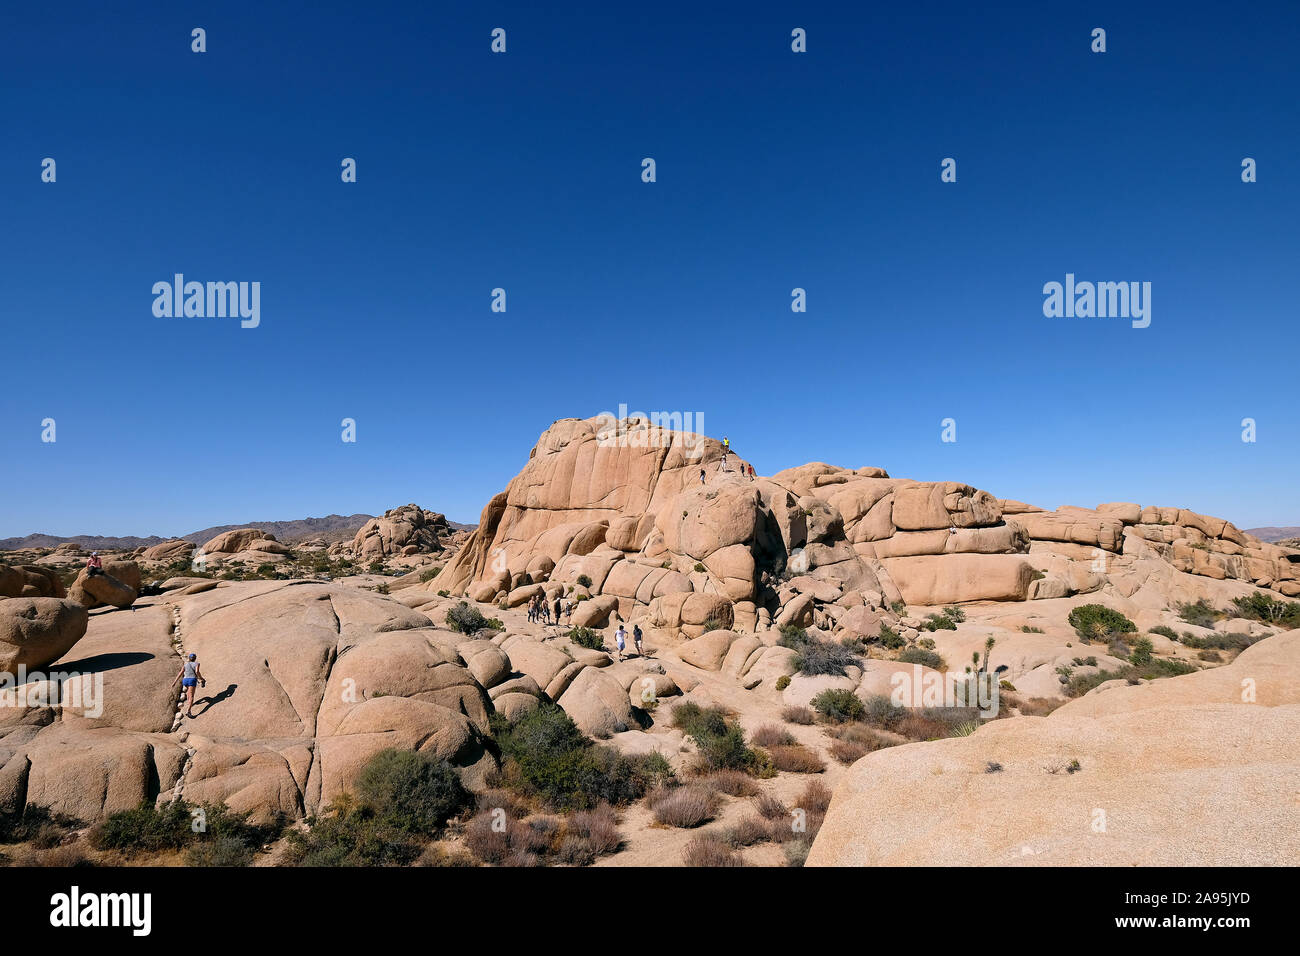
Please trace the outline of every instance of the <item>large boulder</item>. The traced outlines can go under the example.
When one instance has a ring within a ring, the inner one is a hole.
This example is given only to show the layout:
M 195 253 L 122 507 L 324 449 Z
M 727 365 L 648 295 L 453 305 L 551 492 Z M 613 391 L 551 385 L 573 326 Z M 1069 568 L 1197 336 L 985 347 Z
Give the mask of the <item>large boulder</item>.
M 883 564 L 908 605 L 939 605 L 981 600 L 1002 601 L 1022 601 L 1027 599 L 1035 568 L 1019 555 L 983 554 L 947 554 L 943 555 L 883 559 Z
M 13 598 L 0 600 L 0 672 L 15 674 L 20 666 L 29 670 L 39 670 L 62 657 L 85 635 L 88 623 L 87 608 L 74 601 L 66 599 L 40 597 L 36 598 Z
M 202 547 L 203 552 L 210 555 L 219 555 L 234 554 L 248 550 L 253 543 L 260 540 L 275 540 L 275 536 L 260 529 L 252 528 L 243 528 L 223 532 L 208 540 Z
M 423 509 L 414 504 L 408 504 L 385 512 L 382 516 L 370 520 L 358 530 L 352 542 L 352 549 L 359 558 L 368 561 L 401 554 L 438 552 L 444 549 L 443 539 L 452 532 L 444 515 Z
M 35 597 L 63 598 L 67 595 L 58 575 L 53 570 L 35 565 L 30 565 L 15 567 L 0 565 L 0 598 Z

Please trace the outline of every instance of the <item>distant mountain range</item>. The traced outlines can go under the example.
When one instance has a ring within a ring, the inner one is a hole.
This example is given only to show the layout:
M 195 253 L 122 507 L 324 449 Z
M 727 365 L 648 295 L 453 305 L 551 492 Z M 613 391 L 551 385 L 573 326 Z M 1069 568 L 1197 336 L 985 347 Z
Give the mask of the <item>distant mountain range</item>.
M 1273 542 L 1300 537 L 1300 526 L 1280 527 L 1268 527 L 1246 529 L 1246 534 L 1251 534 L 1267 542 Z
M 221 533 L 238 528 L 255 527 L 271 533 L 279 540 L 288 543 L 313 538 L 320 538 L 330 543 L 351 538 L 368 521 L 375 516 L 360 513 L 347 516 L 332 514 L 325 517 L 269 521 L 254 521 L 210 527 L 179 536 L 200 545 Z M 35 533 L 24 536 L 0 539 L 0 550 L 6 551 L 56 547 L 72 541 L 85 550 L 123 550 L 149 546 L 173 539 L 160 537 L 77 535 L 68 537 Z M 449 526 L 455 530 L 472 529 L 475 525 L 448 521 Z

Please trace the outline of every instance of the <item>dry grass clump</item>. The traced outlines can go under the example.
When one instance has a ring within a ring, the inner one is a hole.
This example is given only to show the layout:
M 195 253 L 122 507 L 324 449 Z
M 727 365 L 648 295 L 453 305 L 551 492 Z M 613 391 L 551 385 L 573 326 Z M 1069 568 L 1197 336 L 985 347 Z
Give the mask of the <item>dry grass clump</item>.
M 819 773 L 825 771 L 825 762 L 813 752 L 804 746 L 796 744 L 789 746 L 774 746 L 767 748 L 772 760 L 773 766 L 779 771 L 799 773 Z
M 732 847 L 746 847 L 765 842 L 770 839 L 769 825 L 765 820 L 748 816 L 726 831 L 725 838 Z
M 760 816 L 767 820 L 779 819 L 783 820 L 787 817 L 789 812 L 784 803 L 774 796 L 768 793 L 763 793 L 754 800 L 754 805 Z
M 851 765 L 871 752 L 871 748 L 865 744 L 849 740 L 836 740 L 829 746 L 829 751 L 833 759 L 844 765 Z
M 796 738 L 788 731 L 783 728 L 769 724 L 760 727 L 751 734 L 751 742 L 755 745 L 770 748 L 776 746 L 791 746 L 797 743 Z
M 647 796 L 647 802 L 657 822 L 663 825 L 682 828 L 694 828 L 712 820 L 719 807 L 720 801 L 716 791 L 706 785 L 697 782 L 670 788 L 660 787 Z
M 758 787 L 750 776 L 742 771 L 732 770 L 720 770 L 702 777 L 700 782 L 730 796 L 737 797 L 746 797 L 755 795 L 758 791 Z
M 696 837 L 689 842 L 684 850 L 683 865 L 690 867 L 739 867 L 745 865 L 740 856 L 727 842 L 717 835 L 706 833 Z
M 782 719 L 789 723 L 801 725 L 813 725 L 816 721 L 816 714 L 811 708 L 804 706 L 786 706 L 782 712 Z
M 502 866 L 543 866 L 557 863 L 578 866 L 590 865 L 600 856 L 616 852 L 623 846 L 616 812 L 609 804 L 600 804 L 590 810 L 580 811 L 565 816 L 537 815 L 524 819 L 488 810 L 473 817 L 464 828 L 463 838 L 466 848 L 482 862 Z

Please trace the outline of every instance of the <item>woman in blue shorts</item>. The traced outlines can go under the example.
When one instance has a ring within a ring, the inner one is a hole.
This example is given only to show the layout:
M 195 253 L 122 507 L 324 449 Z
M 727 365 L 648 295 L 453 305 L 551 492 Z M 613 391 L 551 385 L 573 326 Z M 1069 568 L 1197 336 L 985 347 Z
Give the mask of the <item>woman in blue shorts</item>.
M 192 711 L 196 686 L 201 685 L 206 687 L 206 681 L 201 674 L 200 667 L 196 659 L 196 655 L 191 653 L 183 663 L 183 667 L 177 679 L 181 682 L 185 695 L 186 717 L 193 718 Z

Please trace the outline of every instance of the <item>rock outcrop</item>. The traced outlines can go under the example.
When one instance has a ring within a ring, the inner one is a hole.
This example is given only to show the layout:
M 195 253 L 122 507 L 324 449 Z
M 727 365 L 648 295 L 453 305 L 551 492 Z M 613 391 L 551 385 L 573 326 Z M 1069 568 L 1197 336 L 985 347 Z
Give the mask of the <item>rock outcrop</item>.
M 971 735 L 877 751 L 857 762 L 837 789 L 807 862 L 811 866 L 1069 865 L 1160 866 L 1290 865 L 1300 854 L 1300 809 L 1295 800 L 1300 774 L 1300 631 L 1289 631 L 1247 649 L 1231 665 L 1130 687 L 1122 682 L 1102 686 L 1045 717 L 1015 717 L 991 721 Z
M 0 673 L 17 674 L 18 668 L 23 667 L 30 671 L 40 669 L 57 660 L 71 649 L 86 632 L 88 617 L 85 607 L 69 599 L 38 597 L 34 598 L 15 598 L 0 600 Z
M 396 555 L 408 555 L 440 552 L 444 550 L 444 541 L 452 532 L 444 515 L 423 509 L 414 504 L 408 504 L 385 512 L 382 516 L 370 520 L 357 531 L 351 545 L 353 553 L 362 560 L 370 561 Z

